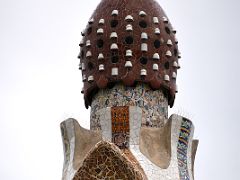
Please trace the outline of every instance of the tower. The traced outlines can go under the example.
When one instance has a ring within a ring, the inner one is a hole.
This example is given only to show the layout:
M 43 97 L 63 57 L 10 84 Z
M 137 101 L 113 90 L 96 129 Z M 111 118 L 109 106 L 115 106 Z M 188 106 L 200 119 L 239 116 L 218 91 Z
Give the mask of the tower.
M 179 61 L 181 57 L 178 47 L 178 42 L 175 36 L 176 31 L 171 25 L 166 15 L 158 3 L 153 0 L 102 0 L 96 9 L 82 33 L 83 37 L 79 45 L 80 49 L 79 57 L 80 61 L 79 69 L 82 73 L 84 99 L 86 108 L 91 107 L 90 130 L 83 129 L 75 119 L 69 119 L 61 123 L 61 128 L 64 146 L 64 157 L 63 180 L 96 179 L 146 179 L 153 180 L 157 179 L 168 180 L 193 180 L 193 167 L 198 141 L 192 139 L 194 128 L 191 121 L 178 115 L 173 115 L 168 118 L 168 106 L 173 107 L 175 96 L 178 90 L 176 85 L 177 71 L 180 67 Z

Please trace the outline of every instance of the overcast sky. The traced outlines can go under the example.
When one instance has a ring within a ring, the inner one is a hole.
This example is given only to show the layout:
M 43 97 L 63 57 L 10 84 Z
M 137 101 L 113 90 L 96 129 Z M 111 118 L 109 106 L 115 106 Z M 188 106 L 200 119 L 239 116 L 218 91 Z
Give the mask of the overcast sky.
M 82 126 L 89 128 L 89 110 L 84 109 L 83 97 L 80 93 L 82 86 L 77 56 L 79 51 L 80 33 L 85 26 L 90 16 L 100 0 L 0 0 L 0 180 L 56 180 L 61 179 L 63 160 L 63 154 L 61 136 L 59 126 L 60 122 L 71 117 L 76 118 Z M 179 88 L 174 107 L 169 114 L 177 112 L 191 119 L 195 126 L 195 138 L 200 140 L 195 166 L 195 174 L 196 180 L 239 180 L 240 146 L 239 133 L 240 120 L 238 115 L 240 98 L 239 70 L 240 66 L 239 57 L 240 50 L 239 46 L 240 40 L 240 0 L 158 0 L 176 29 L 179 42 L 179 47 L 182 54 L 181 67 L 177 81 Z

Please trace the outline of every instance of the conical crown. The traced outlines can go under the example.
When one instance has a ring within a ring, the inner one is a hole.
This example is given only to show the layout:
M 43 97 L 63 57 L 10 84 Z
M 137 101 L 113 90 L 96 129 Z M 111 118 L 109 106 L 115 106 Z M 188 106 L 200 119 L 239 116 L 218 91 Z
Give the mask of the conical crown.
M 86 28 L 82 33 L 83 38 L 80 44 L 80 67 L 82 74 L 84 86 L 83 90 L 86 108 L 91 104 L 92 98 L 98 89 L 110 87 L 115 83 L 122 83 L 127 86 L 133 86 L 138 82 L 147 83 L 154 90 L 159 89 L 163 89 L 168 99 L 169 104 L 172 108 L 177 90 L 176 83 L 177 70 L 179 67 L 178 59 L 180 56 L 177 46 L 178 42 L 175 37 L 176 32 L 172 27 L 166 15 L 158 3 L 153 0 L 102 0 L 90 19 Z

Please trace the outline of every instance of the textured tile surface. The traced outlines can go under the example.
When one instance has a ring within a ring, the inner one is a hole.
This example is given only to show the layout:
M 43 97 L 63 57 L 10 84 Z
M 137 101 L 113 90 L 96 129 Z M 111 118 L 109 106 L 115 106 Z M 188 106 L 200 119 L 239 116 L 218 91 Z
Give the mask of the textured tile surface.
M 138 168 L 135 164 L 128 159 L 129 158 L 113 144 L 108 143 L 103 141 L 99 143 L 98 143 L 93 150 L 91 150 L 84 160 L 83 164 L 75 175 L 73 179 L 74 180 L 90 180 L 94 179 L 99 180 L 99 179 L 126 180 L 141 180 L 145 179 L 142 170 Z
M 111 89 L 107 89 L 101 90 L 94 96 L 91 107 L 91 121 L 90 125 L 92 130 L 101 130 L 99 115 L 97 112 L 101 109 L 109 107 L 128 106 L 133 106 L 140 107 L 142 110 L 141 122 L 142 126 L 155 127 L 162 127 L 167 119 L 168 113 L 168 102 L 162 91 L 158 90 L 154 91 L 150 89 L 146 84 L 140 84 L 135 87 L 125 87 L 119 83 Z

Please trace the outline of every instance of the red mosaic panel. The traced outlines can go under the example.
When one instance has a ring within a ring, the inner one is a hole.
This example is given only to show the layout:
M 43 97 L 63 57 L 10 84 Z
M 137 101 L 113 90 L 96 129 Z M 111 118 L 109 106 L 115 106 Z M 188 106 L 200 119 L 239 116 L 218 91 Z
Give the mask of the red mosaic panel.
M 116 144 L 120 149 L 128 148 L 129 144 L 129 108 L 127 107 L 113 107 L 111 108 L 112 126 L 112 142 Z

